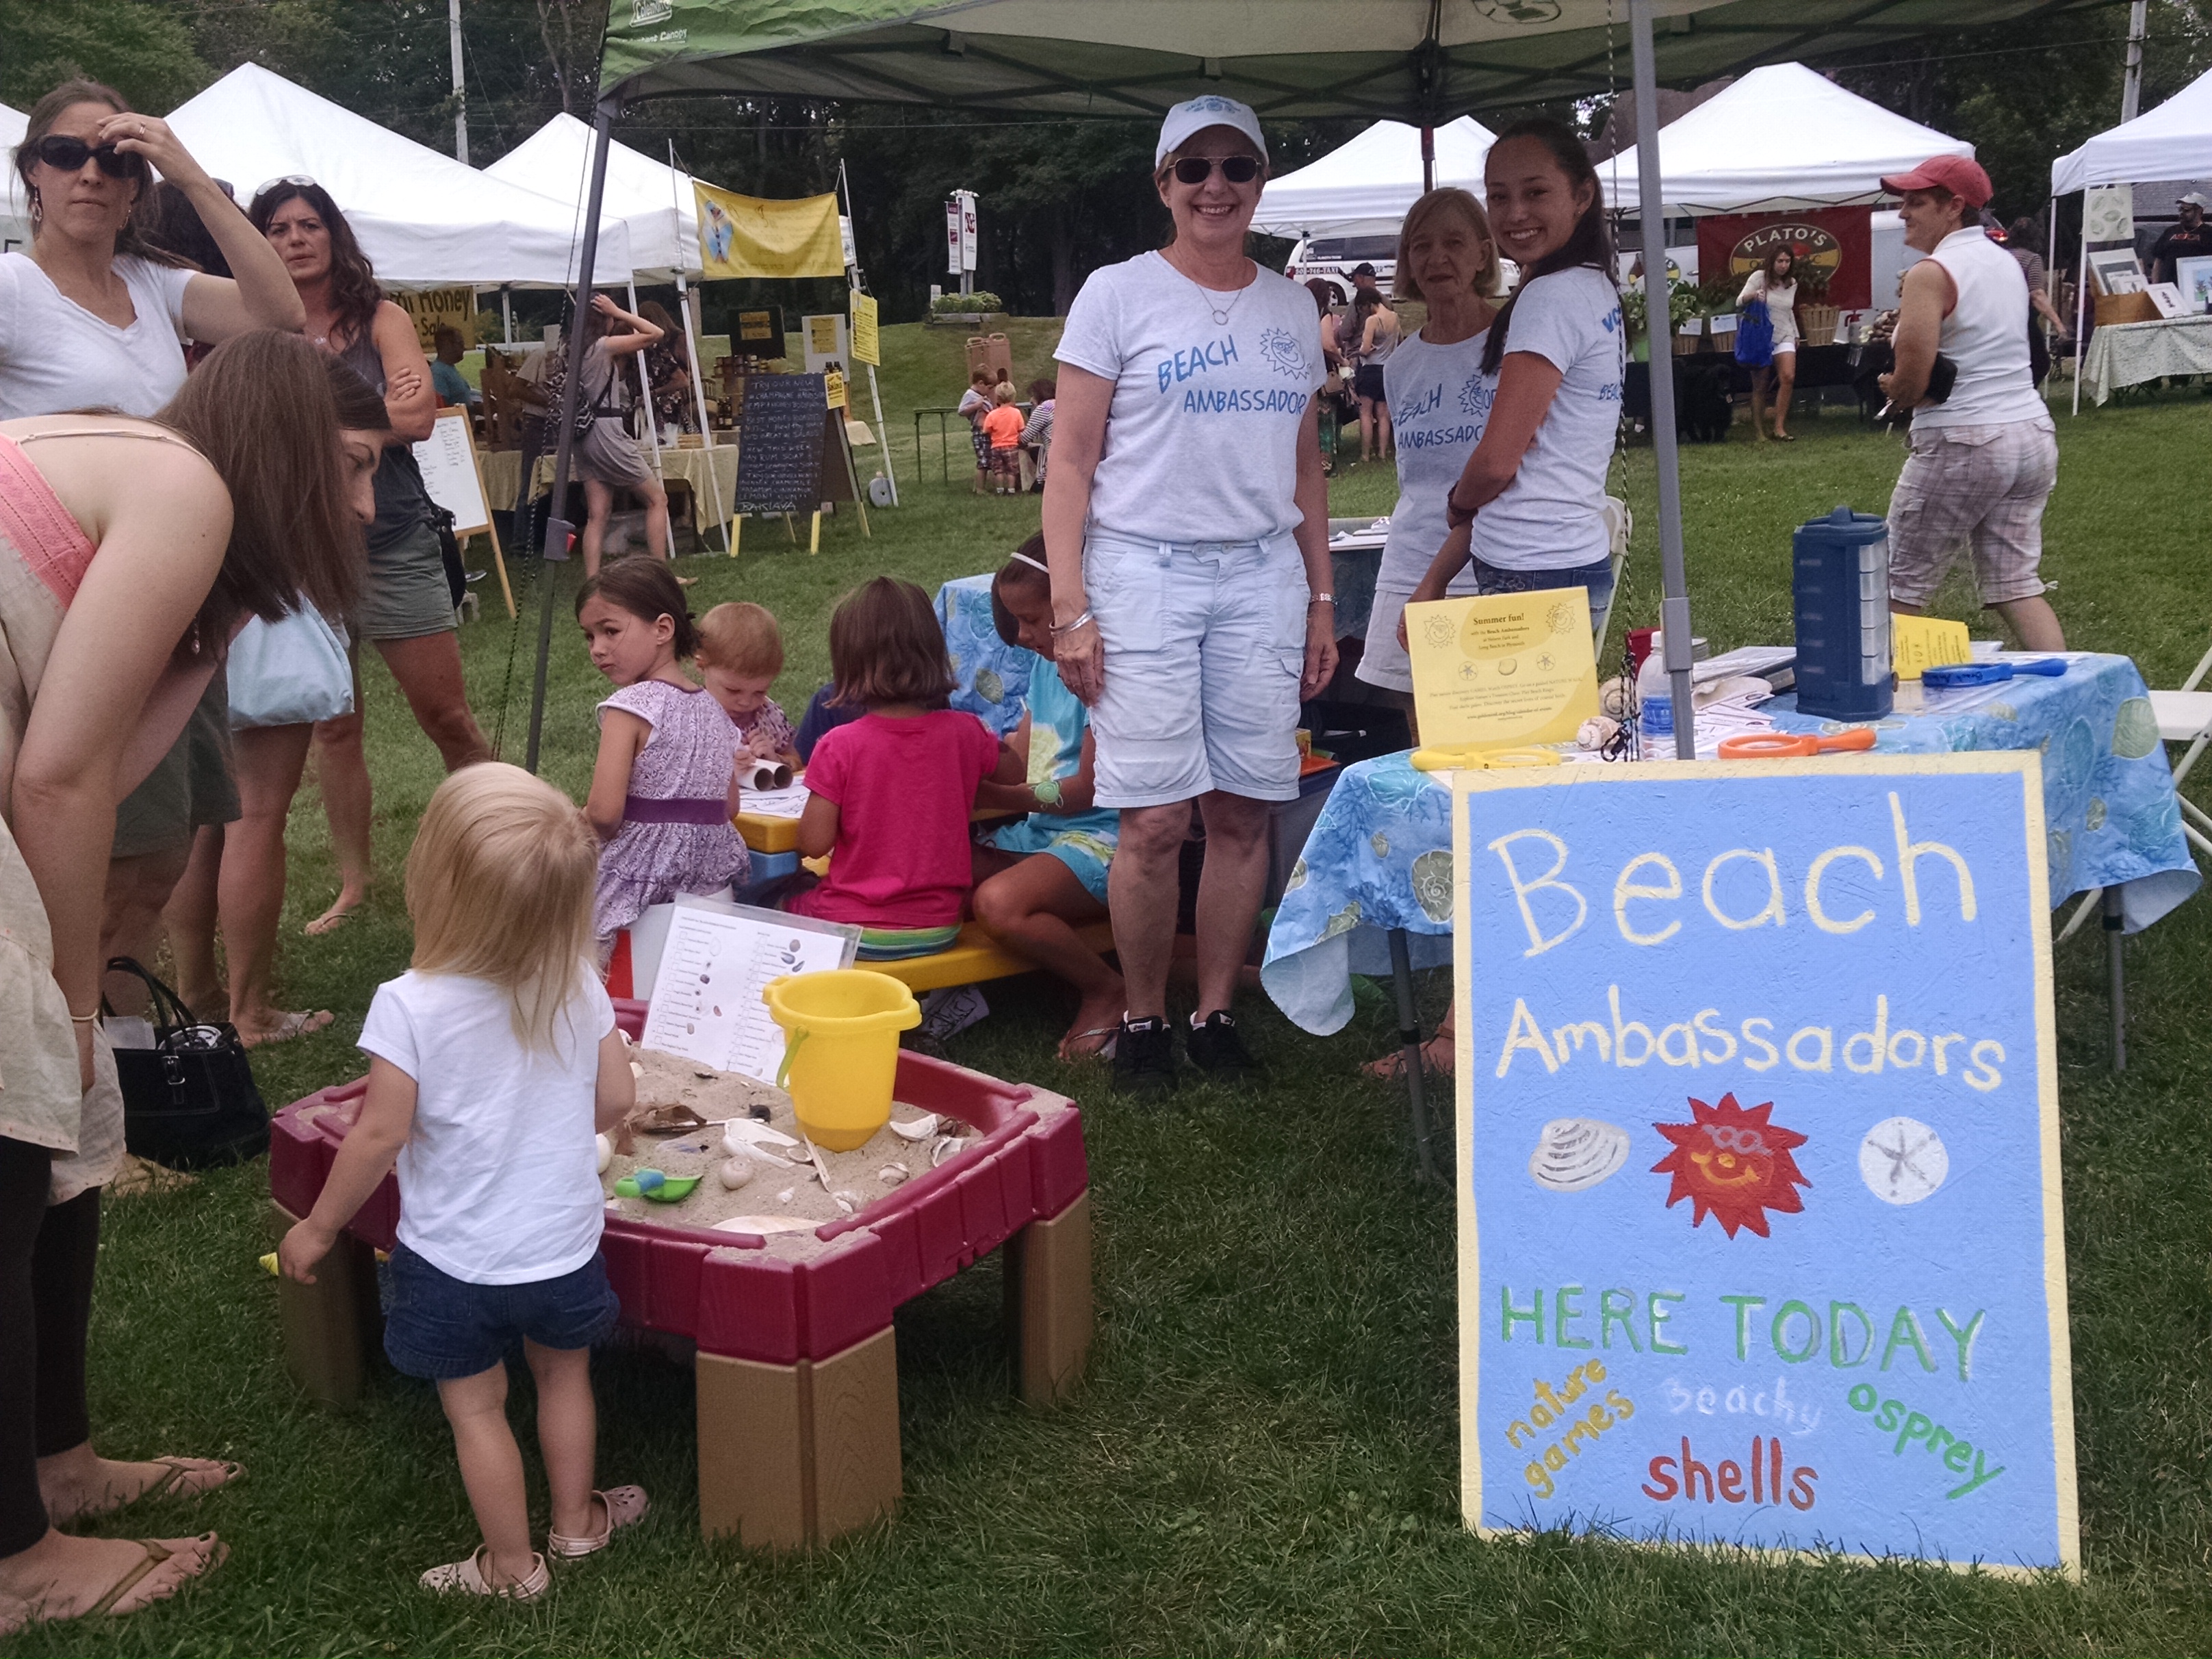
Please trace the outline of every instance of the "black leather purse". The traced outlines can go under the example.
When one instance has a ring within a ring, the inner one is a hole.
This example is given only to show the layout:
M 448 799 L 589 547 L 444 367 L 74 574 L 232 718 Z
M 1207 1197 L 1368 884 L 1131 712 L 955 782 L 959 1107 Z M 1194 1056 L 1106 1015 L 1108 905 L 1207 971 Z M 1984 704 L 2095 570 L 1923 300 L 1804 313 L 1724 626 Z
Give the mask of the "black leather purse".
M 234 1026 L 197 1023 L 174 992 L 132 958 L 118 957 L 108 962 L 107 970 L 137 976 L 149 989 L 156 1042 L 152 1048 L 115 1048 L 114 1053 L 124 1102 L 126 1149 L 134 1155 L 173 1169 L 196 1169 L 239 1163 L 260 1155 L 269 1148 L 270 1116 Z

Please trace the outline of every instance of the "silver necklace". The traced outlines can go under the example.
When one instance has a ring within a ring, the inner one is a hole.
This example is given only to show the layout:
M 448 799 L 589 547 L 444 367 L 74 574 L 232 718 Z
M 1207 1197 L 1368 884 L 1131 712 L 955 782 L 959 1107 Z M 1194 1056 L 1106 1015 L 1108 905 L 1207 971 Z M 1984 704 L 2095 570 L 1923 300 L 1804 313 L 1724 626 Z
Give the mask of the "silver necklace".
M 1207 289 L 1194 278 L 1182 271 L 1170 262 L 1171 268 L 1176 269 L 1200 294 L 1208 306 L 1215 326 L 1225 326 L 1244 293 L 1255 284 L 1249 283 L 1234 291 L 1234 295 L 1225 308 L 1217 304 L 1215 291 Z

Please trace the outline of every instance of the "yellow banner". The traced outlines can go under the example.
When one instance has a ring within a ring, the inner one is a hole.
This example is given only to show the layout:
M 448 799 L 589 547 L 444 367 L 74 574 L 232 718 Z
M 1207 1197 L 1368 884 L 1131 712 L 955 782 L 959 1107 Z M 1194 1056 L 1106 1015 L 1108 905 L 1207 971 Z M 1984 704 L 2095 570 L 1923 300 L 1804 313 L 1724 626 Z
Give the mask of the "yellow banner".
M 845 272 L 835 194 L 791 200 L 763 200 L 694 182 L 703 276 L 707 278 L 838 276 Z
M 408 313 L 416 328 L 420 346 L 427 354 L 435 350 L 434 331 L 440 325 L 453 325 L 461 332 L 465 343 L 472 343 L 472 329 L 477 309 L 473 288 L 465 286 L 395 293 L 389 296 Z
M 879 343 L 878 302 L 875 298 L 855 290 L 851 295 L 851 354 L 854 362 L 878 366 L 881 362 Z
M 848 396 L 845 375 L 830 370 L 824 374 L 826 404 L 829 409 L 848 408 Z

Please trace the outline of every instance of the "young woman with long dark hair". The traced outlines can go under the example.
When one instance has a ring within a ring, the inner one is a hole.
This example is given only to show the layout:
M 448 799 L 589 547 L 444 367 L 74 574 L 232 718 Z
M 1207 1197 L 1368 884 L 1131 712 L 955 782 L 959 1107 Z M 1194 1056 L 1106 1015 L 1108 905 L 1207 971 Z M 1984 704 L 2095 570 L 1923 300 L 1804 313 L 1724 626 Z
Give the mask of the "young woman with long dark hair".
M 306 334 L 313 343 L 343 361 L 386 399 L 392 437 L 377 475 L 377 520 L 369 531 L 368 578 L 356 615 L 347 619 L 356 653 L 362 638 L 374 642 L 401 689 L 419 726 L 438 749 L 447 772 L 489 757 L 489 749 L 469 708 L 434 507 L 409 446 L 428 436 L 434 424 L 435 393 L 412 323 L 399 307 L 383 298 L 372 268 L 335 200 L 313 180 L 290 177 L 262 188 L 246 216 L 279 254 L 307 308 Z M 307 929 L 317 934 L 337 925 L 365 898 L 370 879 L 371 787 L 362 746 L 363 712 L 357 666 L 352 713 L 318 723 L 314 741 L 317 771 L 341 868 L 342 893 Z

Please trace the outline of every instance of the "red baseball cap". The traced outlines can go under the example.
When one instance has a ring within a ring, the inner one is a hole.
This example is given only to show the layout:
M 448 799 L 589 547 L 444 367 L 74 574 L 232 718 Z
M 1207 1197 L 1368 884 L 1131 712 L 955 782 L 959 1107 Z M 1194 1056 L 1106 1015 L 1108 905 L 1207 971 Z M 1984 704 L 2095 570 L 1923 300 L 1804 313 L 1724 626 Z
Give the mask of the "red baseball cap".
M 1968 157 L 1945 155 L 1930 157 L 1905 173 L 1884 177 L 1879 181 L 1884 190 L 1899 195 L 1914 191 L 1946 190 L 1975 210 L 1986 205 L 1994 192 L 1988 173 L 1978 162 Z

